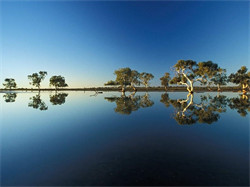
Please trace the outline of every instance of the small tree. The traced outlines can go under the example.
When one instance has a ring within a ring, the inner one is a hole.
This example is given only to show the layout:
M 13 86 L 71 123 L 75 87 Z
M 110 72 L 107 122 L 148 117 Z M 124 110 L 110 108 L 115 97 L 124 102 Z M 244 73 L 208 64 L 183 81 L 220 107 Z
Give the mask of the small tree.
M 167 86 L 169 85 L 169 82 L 171 78 L 169 73 L 165 73 L 165 75 L 164 76 L 160 78 L 161 82 L 161 85 L 165 87 L 165 90 L 167 90 Z
M 227 81 L 227 79 L 226 70 L 224 69 L 220 69 L 211 80 L 216 86 L 217 84 L 218 90 L 219 92 L 220 90 L 220 86 L 222 85 L 226 85 Z
M 65 78 L 59 75 L 60 76 L 52 76 L 50 79 L 50 86 L 54 86 L 56 90 L 60 87 L 67 87 L 68 86 L 65 81 Z
M 144 73 L 141 73 L 139 77 L 141 81 L 142 84 L 145 85 L 146 89 L 147 87 L 148 89 L 149 81 L 154 78 L 154 76 L 150 73 L 142 72 Z
M 250 72 L 247 72 L 248 68 L 247 70 L 246 66 L 242 66 L 241 69 L 240 69 L 235 73 L 230 74 L 228 78 L 228 81 L 233 83 L 238 84 L 242 87 L 243 94 L 245 94 L 247 92 L 246 89 L 249 88 L 250 82 Z
M 38 73 L 33 73 L 32 75 L 28 75 L 28 79 L 32 80 L 31 81 L 30 84 L 36 87 L 38 87 L 39 91 L 40 89 L 40 84 L 42 80 L 44 80 L 47 74 L 47 72 L 45 71 L 41 71 Z
M 10 89 L 18 87 L 17 86 L 17 85 L 15 81 L 15 79 L 11 78 L 6 78 L 5 81 L 5 83 L 3 83 L 3 87 L 4 85 L 6 89 Z

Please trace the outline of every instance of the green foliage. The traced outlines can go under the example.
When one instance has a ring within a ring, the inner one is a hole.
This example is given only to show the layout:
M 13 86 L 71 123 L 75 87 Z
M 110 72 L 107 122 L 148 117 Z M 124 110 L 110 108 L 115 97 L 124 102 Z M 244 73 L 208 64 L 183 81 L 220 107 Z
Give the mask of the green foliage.
M 48 107 L 45 103 L 45 102 L 42 101 L 40 97 L 40 94 L 37 94 L 37 95 L 30 98 L 31 101 L 28 105 L 28 107 L 31 107 L 35 109 L 40 109 L 38 110 L 44 111 L 48 109 Z
M 154 78 L 154 76 L 150 73 L 142 72 L 139 77 L 141 81 L 142 84 L 145 85 L 146 89 L 148 87 L 149 83 L 150 80 Z
M 148 94 L 146 94 L 143 96 L 134 96 L 134 94 L 130 94 L 132 95 L 126 96 L 124 95 L 120 97 L 105 97 L 105 101 L 106 100 L 110 102 L 115 102 L 116 104 L 115 112 L 122 114 L 130 115 L 132 112 L 136 111 L 140 108 L 142 108 L 151 107 L 154 103 L 154 102 L 150 100 L 150 98 Z
M 103 85 L 107 86 L 113 86 L 120 85 L 115 81 L 111 80 L 109 81 Z
M 211 81 L 216 85 L 220 85 L 218 86 L 222 85 L 226 85 L 228 77 L 227 79 L 227 76 L 225 72 L 227 71 L 225 69 L 221 69 L 213 76 L 215 77 L 211 78 Z
M 5 81 L 5 83 L 3 83 L 3 87 L 4 85 L 6 89 L 10 89 L 18 87 L 17 86 L 17 85 L 15 81 L 15 79 L 11 78 L 6 78 Z
M 250 83 L 250 72 L 246 72 L 249 70 L 245 67 L 247 66 L 243 66 L 235 73 L 230 74 L 228 78 L 228 81 L 233 83 L 238 84 L 243 87 L 243 91 L 246 87 L 249 87 Z
M 15 102 L 15 100 L 17 96 L 17 94 L 15 93 L 5 93 L 7 94 L 3 95 L 3 97 L 5 101 L 5 102 L 10 103 L 11 102 Z
M 232 109 L 238 110 L 237 111 L 241 116 L 245 117 L 247 114 L 248 113 L 247 110 L 250 111 L 250 103 L 249 96 L 244 95 L 240 98 L 231 98 L 229 101 L 229 107 Z
M 128 68 L 121 68 L 117 70 L 115 70 L 114 74 L 116 75 L 116 79 L 115 82 L 116 82 L 123 87 L 128 86 L 126 85 L 130 85 L 131 69 L 127 67 Z
M 65 103 L 66 99 L 66 97 L 69 95 L 65 93 L 58 93 L 60 94 L 55 94 L 50 96 L 50 101 L 52 104 L 53 105 L 61 105 Z
M 50 79 L 50 86 L 54 86 L 56 89 L 60 87 L 67 87 L 68 86 L 65 81 L 65 78 L 59 75 L 60 76 L 52 76 Z
M 33 73 L 32 75 L 28 75 L 28 79 L 32 80 L 31 81 L 30 84 L 36 87 L 38 87 L 39 90 L 40 88 L 40 84 L 42 80 L 44 80 L 47 74 L 47 72 L 45 71 L 41 71 L 38 73 Z
M 171 78 L 169 73 L 165 73 L 163 77 L 160 78 L 161 84 L 163 86 L 166 88 L 169 84 L 169 82 Z
M 189 94 L 185 100 L 171 100 L 168 95 L 169 94 L 162 94 L 161 98 L 161 102 L 165 104 L 166 108 L 170 106 L 170 104 L 175 108 L 176 112 L 174 116 L 174 119 L 181 125 L 190 125 L 194 124 L 198 122 L 201 123 L 212 124 L 212 123 L 217 121 L 220 117 L 219 113 L 225 112 L 228 101 L 226 96 L 209 97 L 202 95 L 201 98 L 201 103 L 197 104 L 193 102 L 193 94 Z

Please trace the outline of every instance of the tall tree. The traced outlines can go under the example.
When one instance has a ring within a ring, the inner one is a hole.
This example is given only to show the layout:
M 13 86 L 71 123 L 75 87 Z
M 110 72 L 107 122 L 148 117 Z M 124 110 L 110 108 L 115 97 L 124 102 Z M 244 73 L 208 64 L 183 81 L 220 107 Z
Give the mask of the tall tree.
M 40 85 L 42 80 L 44 80 L 47 74 L 47 72 L 45 71 L 41 71 L 38 73 L 33 73 L 32 75 L 28 75 L 28 80 L 29 78 L 31 82 L 29 83 L 32 85 L 36 87 L 40 90 Z
M 169 84 L 169 82 L 171 78 L 169 73 L 165 73 L 163 77 L 160 78 L 161 82 L 161 85 L 164 86 L 164 87 L 167 92 L 167 87 Z
M 250 72 L 246 72 L 249 70 L 245 67 L 247 66 L 243 66 L 235 73 L 230 74 L 228 78 L 228 81 L 233 83 L 238 84 L 242 87 L 243 94 L 246 94 L 247 90 L 245 89 L 249 88 L 250 82 Z
M 15 81 L 15 79 L 11 78 L 6 78 L 5 81 L 5 83 L 3 83 L 3 87 L 4 85 L 6 89 L 10 89 L 18 87 L 17 86 L 17 85 Z
M 56 90 L 60 87 L 67 87 L 68 86 L 65 81 L 65 78 L 59 75 L 60 76 L 52 76 L 50 79 L 50 86 L 54 86 Z
M 146 89 L 147 87 L 148 89 L 149 81 L 154 78 L 154 76 L 150 73 L 143 72 L 141 73 L 139 78 L 140 78 L 142 84 L 145 85 Z

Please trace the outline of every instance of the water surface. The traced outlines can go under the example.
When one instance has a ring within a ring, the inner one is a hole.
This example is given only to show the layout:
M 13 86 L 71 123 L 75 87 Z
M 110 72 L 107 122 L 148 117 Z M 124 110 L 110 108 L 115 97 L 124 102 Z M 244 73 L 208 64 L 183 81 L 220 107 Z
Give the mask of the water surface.
M 1 185 L 8 186 L 71 186 L 76 185 L 80 186 L 91 185 L 158 185 L 226 185 L 249 186 L 249 112 L 250 104 L 248 96 L 242 96 L 237 93 L 195 93 L 193 97 L 184 92 L 176 93 L 152 92 L 121 95 L 117 92 L 109 92 L 97 95 L 91 92 L 73 92 L 55 93 L 51 92 L 31 93 L 0 93 L 0 101 L 2 109 L 1 116 Z

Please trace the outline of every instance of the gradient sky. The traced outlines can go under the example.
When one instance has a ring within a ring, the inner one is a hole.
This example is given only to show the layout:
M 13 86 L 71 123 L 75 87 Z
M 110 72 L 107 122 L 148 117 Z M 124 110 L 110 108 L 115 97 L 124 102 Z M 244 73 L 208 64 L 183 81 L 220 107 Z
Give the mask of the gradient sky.
M 26 75 L 43 70 L 47 71 L 48 75 L 41 86 L 48 87 L 50 77 L 54 75 L 61 75 L 65 77 L 69 87 L 78 87 L 101 86 L 108 80 L 115 79 L 114 70 L 123 67 L 129 67 L 140 72 L 149 72 L 155 75 L 152 85 L 156 86 L 160 85 L 159 78 L 166 72 L 170 72 L 170 68 L 180 59 L 191 59 L 197 62 L 211 60 L 227 70 L 228 74 L 236 71 L 240 66 L 245 65 L 250 69 L 249 60 L 249 18 L 250 2 L 244 1 L 239 2 L 233 1 L 210 1 L 196 2 L 192 1 L 184 2 L 163 1 L 153 2 L 148 1 L 142 2 L 110 1 L 104 2 L 72 1 L 1 1 L 1 44 L 2 56 L 0 80 L 1 88 L 3 80 L 7 77 L 15 78 L 19 87 L 31 87 Z

